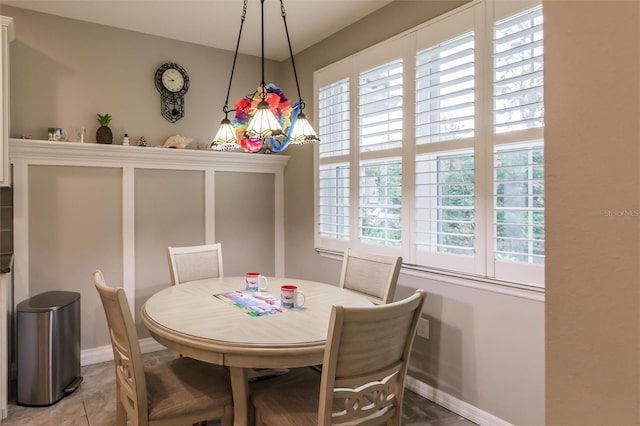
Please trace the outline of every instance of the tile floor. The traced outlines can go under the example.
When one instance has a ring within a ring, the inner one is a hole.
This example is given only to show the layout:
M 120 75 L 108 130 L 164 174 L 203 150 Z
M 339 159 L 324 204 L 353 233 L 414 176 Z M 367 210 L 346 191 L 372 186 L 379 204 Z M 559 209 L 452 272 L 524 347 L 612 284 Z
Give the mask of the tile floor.
M 83 382 L 78 390 L 50 407 L 25 407 L 16 405 L 15 398 L 10 396 L 8 411 L 8 417 L 2 421 L 2 426 L 26 425 L 36 426 L 111 426 L 115 424 L 114 418 L 115 412 L 115 380 L 112 361 L 88 366 L 82 368 Z M 405 394 L 403 417 L 403 426 L 471 426 L 475 424 L 451 412 L 412 392 L 407 390 Z M 150 365 L 175 355 L 168 351 L 160 351 L 143 355 L 145 364 Z M 212 426 L 219 423 L 208 423 Z

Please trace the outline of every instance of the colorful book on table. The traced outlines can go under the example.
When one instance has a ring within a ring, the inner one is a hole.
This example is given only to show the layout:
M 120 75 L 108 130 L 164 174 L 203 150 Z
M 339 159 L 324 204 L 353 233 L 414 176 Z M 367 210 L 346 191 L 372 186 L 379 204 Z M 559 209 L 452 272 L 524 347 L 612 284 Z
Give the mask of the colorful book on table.
M 273 314 L 286 311 L 286 309 L 281 306 L 281 301 L 273 296 L 263 292 L 252 292 L 244 290 L 239 290 L 237 291 L 232 291 L 216 294 L 214 296 L 219 299 L 239 308 L 252 316 L 261 316 Z

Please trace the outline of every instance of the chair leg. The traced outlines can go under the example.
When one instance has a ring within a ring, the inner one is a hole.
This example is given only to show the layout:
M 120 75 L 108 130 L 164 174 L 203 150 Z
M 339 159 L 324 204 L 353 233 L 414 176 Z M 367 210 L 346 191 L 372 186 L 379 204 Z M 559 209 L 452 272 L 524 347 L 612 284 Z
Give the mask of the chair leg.
M 127 424 L 127 416 L 126 411 L 122 403 L 118 398 L 116 402 L 116 425 L 119 426 L 126 426 Z
M 232 426 L 233 424 L 233 408 L 231 405 L 227 405 L 224 410 L 224 414 L 222 420 L 221 419 L 222 426 Z
M 387 426 L 400 426 L 401 424 L 401 415 L 399 414 L 391 417 L 387 422 Z
M 254 411 L 255 415 L 255 426 L 266 426 L 266 424 L 262 421 L 262 417 L 261 414 L 257 408 L 256 407 Z

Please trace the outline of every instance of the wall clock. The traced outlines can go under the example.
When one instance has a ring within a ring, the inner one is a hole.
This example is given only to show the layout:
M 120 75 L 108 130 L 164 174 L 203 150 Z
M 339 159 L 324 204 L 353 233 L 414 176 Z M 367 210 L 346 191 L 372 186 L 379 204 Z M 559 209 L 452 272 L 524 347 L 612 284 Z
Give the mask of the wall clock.
M 185 69 L 176 63 L 169 62 L 160 66 L 155 73 L 155 85 L 161 96 L 161 115 L 170 122 L 175 122 L 182 118 L 185 114 L 184 105 L 184 96 L 189 88 L 189 77 Z

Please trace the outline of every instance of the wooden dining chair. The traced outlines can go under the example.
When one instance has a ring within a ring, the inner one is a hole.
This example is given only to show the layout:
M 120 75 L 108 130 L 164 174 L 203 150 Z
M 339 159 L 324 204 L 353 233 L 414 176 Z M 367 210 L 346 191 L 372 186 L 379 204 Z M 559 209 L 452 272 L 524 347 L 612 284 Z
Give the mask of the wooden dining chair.
M 333 306 L 323 361 L 324 368 L 321 376 L 309 368 L 294 369 L 289 374 L 265 383 L 255 383 L 251 388 L 251 399 L 255 412 L 256 425 L 289 426 L 314 425 L 326 426 L 346 423 L 356 425 L 400 425 L 405 379 L 417 325 L 426 296 L 425 291 L 419 290 L 412 296 L 398 302 L 369 307 L 351 307 Z
M 112 288 L 107 286 L 100 270 L 93 273 L 95 286 L 100 296 L 105 313 L 113 350 L 116 379 L 116 425 L 125 426 L 128 418 L 134 426 L 150 426 L 187 425 L 221 417 L 223 426 L 231 426 L 233 419 L 232 394 L 229 375 L 225 368 L 184 357 L 158 364 L 146 369 L 143 366 L 136 328 L 123 288 Z
M 394 257 L 360 252 L 347 248 L 344 253 L 340 281 L 338 286 L 363 294 L 375 305 L 390 303 L 393 299 L 402 262 L 402 257 Z M 322 372 L 322 365 L 317 365 L 310 367 L 318 372 Z
M 220 243 L 213 244 L 183 247 L 167 247 L 167 255 L 172 285 L 180 284 L 185 282 L 210 278 L 223 277 L 223 271 L 222 249 Z
M 350 249 L 346 249 L 344 254 L 340 281 L 339 286 L 345 288 L 356 291 L 365 295 L 375 304 L 380 304 L 389 303 L 393 299 L 402 262 L 402 257 L 396 257 L 379 255 L 355 251 Z

